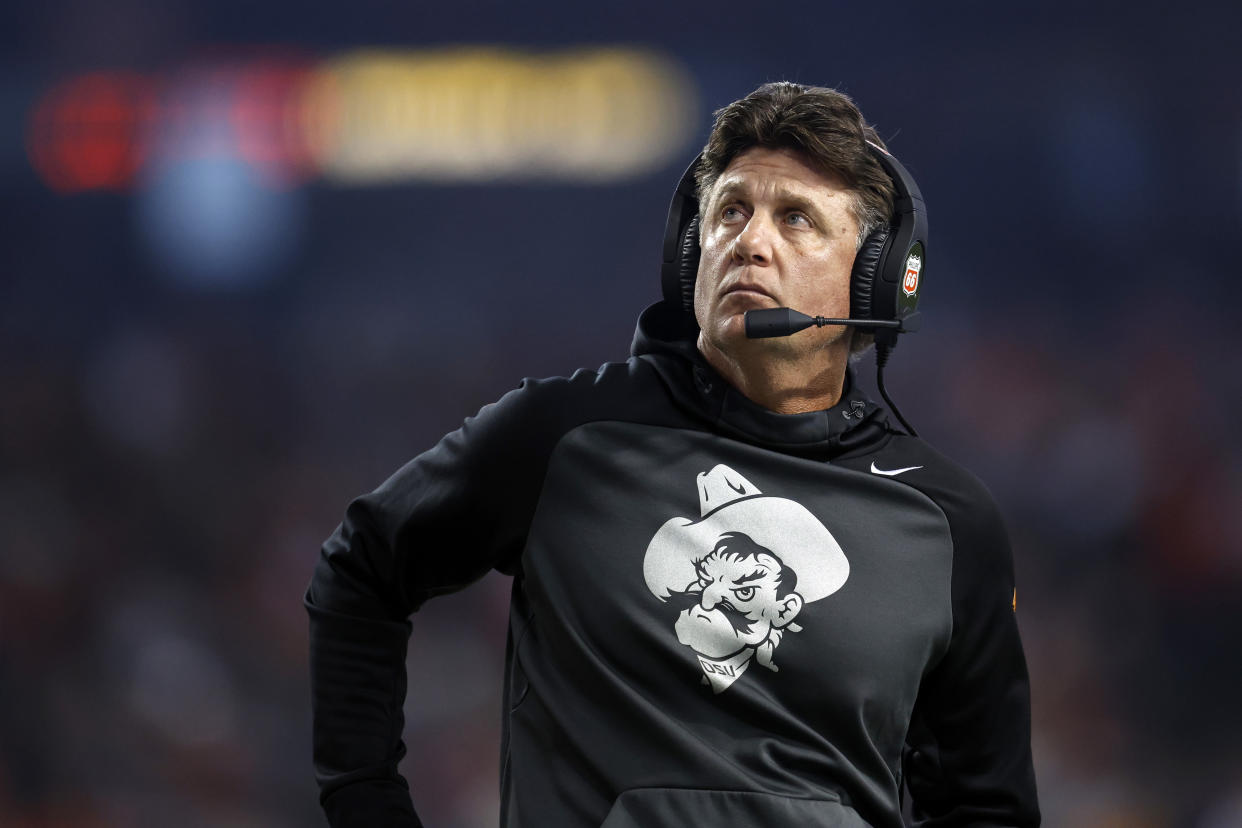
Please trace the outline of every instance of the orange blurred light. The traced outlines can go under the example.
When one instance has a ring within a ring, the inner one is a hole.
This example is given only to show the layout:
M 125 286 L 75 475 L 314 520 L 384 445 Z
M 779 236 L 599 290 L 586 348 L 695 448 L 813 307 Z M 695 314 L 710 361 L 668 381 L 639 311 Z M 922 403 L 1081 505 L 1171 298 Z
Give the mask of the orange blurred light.
M 27 149 L 33 167 L 49 187 L 61 192 L 122 189 L 131 183 L 143 160 L 144 135 L 155 111 L 154 82 L 138 74 L 121 72 L 97 72 L 71 79 L 50 90 L 37 104 L 28 124 Z

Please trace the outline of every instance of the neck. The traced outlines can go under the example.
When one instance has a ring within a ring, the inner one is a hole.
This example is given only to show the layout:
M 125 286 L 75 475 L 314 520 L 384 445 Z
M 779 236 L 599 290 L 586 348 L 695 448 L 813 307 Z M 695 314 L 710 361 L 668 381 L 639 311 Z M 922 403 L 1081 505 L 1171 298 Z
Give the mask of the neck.
M 772 411 L 783 414 L 795 414 L 823 410 L 838 404 L 842 393 L 848 357 L 848 337 L 843 346 L 838 344 L 792 358 L 782 356 L 762 347 L 739 349 L 740 352 L 727 353 L 715 347 L 700 334 L 697 346 L 710 365 L 748 399 Z

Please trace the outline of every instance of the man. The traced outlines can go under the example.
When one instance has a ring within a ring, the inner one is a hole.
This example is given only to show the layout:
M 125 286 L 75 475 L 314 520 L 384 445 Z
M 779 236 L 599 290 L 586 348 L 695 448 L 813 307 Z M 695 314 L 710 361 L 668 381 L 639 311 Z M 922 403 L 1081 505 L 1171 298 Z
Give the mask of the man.
M 855 329 L 832 324 L 784 338 L 748 339 L 744 313 L 781 306 L 832 318 L 867 314 L 869 272 L 902 200 L 882 160 L 879 140 L 847 97 L 831 90 L 771 83 L 720 111 L 698 168 L 698 230 L 688 232 L 693 303 L 668 295 L 641 316 L 630 361 L 560 379 L 526 382 L 354 503 L 325 547 L 305 600 L 310 614 L 316 765 L 323 805 L 333 826 L 418 826 L 405 781 L 399 777 L 408 618 L 426 599 L 466 586 L 493 568 L 513 575 L 501 783 L 503 826 L 900 826 L 903 782 L 918 824 L 932 826 L 1036 826 L 1039 820 L 1030 755 L 1028 680 L 1011 604 L 1014 588 L 1008 541 L 984 487 L 917 438 L 899 431 L 856 389 L 848 369 L 850 352 L 866 345 Z M 917 289 L 922 249 L 903 264 L 907 294 Z

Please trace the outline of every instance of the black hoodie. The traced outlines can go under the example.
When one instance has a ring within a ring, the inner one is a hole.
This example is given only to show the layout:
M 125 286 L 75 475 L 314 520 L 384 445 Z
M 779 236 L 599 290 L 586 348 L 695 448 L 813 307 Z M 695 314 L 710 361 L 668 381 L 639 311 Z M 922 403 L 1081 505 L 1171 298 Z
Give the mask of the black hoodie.
M 400 775 L 408 618 L 426 599 L 462 588 L 494 568 L 514 576 L 506 670 L 501 791 L 503 828 L 750 826 L 901 826 L 901 783 L 909 789 L 917 824 L 931 826 L 1038 826 L 1039 819 L 1030 753 L 1028 679 L 1013 610 L 1014 588 L 1010 550 L 996 508 L 982 484 L 921 441 L 890 428 L 884 412 L 847 381 L 839 404 L 825 411 L 782 416 L 750 402 L 718 375 L 695 349 L 693 321 L 659 303 L 642 314 L 630 361 L 562 379 L 527 381 L 350 505 L 343 523 L 326 543 L 305 600 L 310 614 L 315 761 L 322 802 L 333 827 L 419 825 Z

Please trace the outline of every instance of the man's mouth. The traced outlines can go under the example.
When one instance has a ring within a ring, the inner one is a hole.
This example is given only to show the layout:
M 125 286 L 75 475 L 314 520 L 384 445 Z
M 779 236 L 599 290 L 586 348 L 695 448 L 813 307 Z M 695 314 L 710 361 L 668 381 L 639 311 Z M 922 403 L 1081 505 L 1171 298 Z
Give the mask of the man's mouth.
M 775 302 L 776 300 L 768 293 L 757 286 L 744 284 L 741 284 L 730 287 L 721 294 L 721 298 L 736 297 L 753 301 Z

